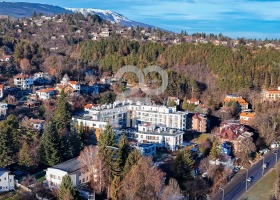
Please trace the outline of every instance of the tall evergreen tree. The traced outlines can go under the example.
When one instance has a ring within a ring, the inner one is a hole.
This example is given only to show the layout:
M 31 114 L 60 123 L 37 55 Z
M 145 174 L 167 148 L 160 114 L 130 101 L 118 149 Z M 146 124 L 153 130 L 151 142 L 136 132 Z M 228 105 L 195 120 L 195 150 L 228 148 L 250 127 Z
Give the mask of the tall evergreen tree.
M 64 176 L 63 176 L 61 184 L 59 189 L 58 198 L 60 200 L 74 200 L 78 199 L 78 192 L 77 190 L 73 188 L 72 184 L 71 179 L 68 175 Z
M 19 164 L 24 166 L 29 167 L 33 164 L 32 163 L 31 157 L 29 153 L 29 144 L 28 146 L 27 142 L 24 142 L 22 145 L 22 146 L 19 153 Z
M 176 180 L 177 180 L 183 190 L 183 186 L 186 181 L 194 179 L 193 178 L 194 169 L 193 167 L 194 161 L 191 156 L 189 151 L 185 151 L 179 153 L 174 162 L 174 176 Z
M 52 166 L 62 161 L 61 149 L 60 144 L 61 144 L 60 139 L 58 136 L 55 126 L 54 126 L 51 121 L 46 127 L 42 136 L 40 146 L 40 161 L 45 164 L 49 166 Z
M 133 166 L 138 163 L 138 162 L 141 158 L 142 156 L 140 152 L 136 149 L 135 149 L 131 152 L 130 153 L 126 161 L 124 168 L 123 176 L 124 176 L 131 170 L 132 166 Z
M 185 97 L 182 104 L 182 110 L 187 110 L 188 109 L 188 105 L 187 98 Z
M 60 94 L 56 108 L 54 112 L 54 115 L 52 121 L 55 124 L 56 128 L 61 135 L 65 130 L 66 130 L 70 128 L 71 118 L 70 107 L 68 103 L 66 93 L 65 95 L 64 90 L 62 90 L 61 94 Z
M 18 150 L 19 144 L 18 140 L 18 136 L 20 131 L 19 128 L 19 124 L 17 118 L 13 115 L 9 115 L 5 121 L 0 122 L 0 167 L 4 167 L 15 162 L 15 156 Z
M 107 161 L 110 151 L 112 151 L 108 148 L 106 147 L 111 146 L 116 146 L 116 142 L 115 141 L 116 137 L 111 126 L 109 125 L 107 125 L 104 131 L 102 131 L 99 137 L 98 145 L 99 149 L 99 153 L 101 153 L 105 158 Z
M 69 133 L 69 134 L 63 137 L 64 145 L 63 151 L 65 156 L 65 159 L 70 159 L 78 156 L 79 155 L 81 150 L 83 146 L 80 135 L 79 135 L 74 127 L 73 128 Z
M 211 159 L 215 159 L 219 157 L 220 153 L 219 142 L 216 140 L 215 140 L 212 145 L 212 147 L 210 151 L 210 155 Z
M 130 152 L 130 146 L 128 141 L 125 135 L 122 135 L 119 141 L 118 157 L 119 159 L 119 166 L 121 170 L 122 172 L 123 170 L 123 169 L 125 165 L 125 164 Z

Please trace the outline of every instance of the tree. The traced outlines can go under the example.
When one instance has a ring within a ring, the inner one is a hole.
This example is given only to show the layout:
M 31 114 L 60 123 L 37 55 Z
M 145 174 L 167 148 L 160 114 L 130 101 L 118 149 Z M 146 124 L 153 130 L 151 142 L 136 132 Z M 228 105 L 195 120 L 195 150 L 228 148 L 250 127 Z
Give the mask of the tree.
M 135 149 L 131 152 L 130 153 L 126 161 L 124 168 L 124 173 L 123 171 L 124 176 L 129 172 L 134 165 L 136 165 L 141 158 L 142 156 L 140 152 L 136 149 Z
M 17 160 L 15 160 L 16 156 L 15 155 L 17 154 L 18 150 L 19 143 L 18 138 L 20 134 L 19 133 L 19 123 L 17 119 L 14 115 L 9 115 L 5 121 L 0 122 L 0 165 L 1 167 L 5 167 L 10 164 L 11 164 Z
M 67 100 L 66 94 L 62 91 L 59 97 L 57 105 L 54 111 L 54 115 L 52 121 L 56 127 L 56 128 L 61 136 L 62 135 L 64 134 L 62 133 L 69 129 L 71 121 L 71 118 L 70 107 Z
M 182 104 L 182 108 L 183 110 L 187 110 L 188 108 L 188 102 L 186 97 L 185 97 Z
M 29 60 L 25 58 L 24 58 L 20 60 L 20 67 L 22 72 L 30 74 L 33 69 L 33 67 L 31 65 Z
M 178 182 L 182 190 L 185 187 L 183 186 L 186 181 L 191 180 L 193 179 L 194 171 L 193 164 L 194 166 L 194 161 L 191 156 L 189 151 L 187 150 L 183 151 L 185 152 L 179 152 L 179 153 L 175 159 L 174 164 L 174 177 Z
M 177 106 L 176 102 L 173 100 L 168 100 L 168 106 L 171 107 Z
M 68 175 L 64 175 L 66 176 L 63 176 L 61 184 L 59 189 L 58 198 L 60 200 L 74 200 L 78 199 L 78 192 L 74 189 L 72 185 L 71 179 Z
M 117 143 L 115 141 L 116 137 L 111 126 L 109 124 L 105 127 L 104 131 L 102 131 L 99 137 L 98 145 L 99 149 L 99 153 L 103 155 L 107 161 L 107 159 L 109 159 L 111 151 L 109 148 L 106 147 L 111 146 L 115 146 L 116 144 Z
M 55 127 L 52 122 L 49 122 L 45 128 L 44 132 L 41 139 L 40 148 L 40 161 L 44 164 L 49 165 L 47 166 L 52 166 L 58 163 L 63 160 L 62 157 L 61 147 L 60 146 L 61 142 L 59 138 Z
M 135 199 L 133 200 L 151 199 L 159 199 L 161 194 L 162 189 L 163 187 L 164 173 L 155 166 L 151 158 L 149 158 L 145 157 L 140 159 L 138 163 L 131 168 L 131 170 L 127 173 L 122 182 L 122 186 L 121 190 L 119 194 L 119 198 L 124 200 L 128 200 Z
M 181 193 L 180 187 L 179 185 L 175 179 L 170 178 L 169 183 L 169 184 L 164 187 L 163 193 L 161 197 L 162 200 L 171 200 L 180 199 L 184 196 Z
M 32 166 L 32 162 L 29 152 L 29 144 L 28 146 L 27 142 L 24 142 L 22 145 L 22 146 L 19 153 L 19 164 L 24 166 L 28 167 Z
M 70 159 L 78 156 L 79 155 L 81 150 L 83 146 L 80 135 L 78 134 L 76 129 L 74 127 L 69 133 L 69 134 L 63 137 L 65 145 L 64 152 L 65 155 L 67 159 Z
M 217 140 L 215 140 L 212 145 L 212 147 L 210 151 L 210 155 L 211 159 L 216 159 L 220 156 L 220 152 L 219 143 Z
M 130 146 L 128 141 L 125 135 L 123 134 L 120 139 L 119 142 L 118 156 L 120 163 L 119 161 L 119 166 L 121 170 L 122 172 L 123 170 L 123 169 L 126 163 L 126 161 L 129 155 L 130 151 Z
M 90 176 L 90 186 L 94 189 L 97 194 L 101 195 L 106 189 L 108 185 L 108 177 L 109 171 L 106 162 L 104 158 L 101 154 L 98 154 L 98 150 L 96 146 L 90 145 L 92 146 L 86 146 L 81 152 L 79 157 L 78 158 L 80 165 L 84 167 L 83 170 L 89 172 Z

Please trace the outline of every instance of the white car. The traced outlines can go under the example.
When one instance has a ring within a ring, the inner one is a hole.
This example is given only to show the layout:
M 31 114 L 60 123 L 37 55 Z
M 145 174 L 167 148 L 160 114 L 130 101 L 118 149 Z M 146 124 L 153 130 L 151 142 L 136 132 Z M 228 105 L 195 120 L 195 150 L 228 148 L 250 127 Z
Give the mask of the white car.
M 264 163 L 263 166 L 264 169 L 268 168 L 267 167 L 267 163 Z
M 247 182 L 251 182 L 252 181 L 252 177 L 249 177 L 247 180 Z

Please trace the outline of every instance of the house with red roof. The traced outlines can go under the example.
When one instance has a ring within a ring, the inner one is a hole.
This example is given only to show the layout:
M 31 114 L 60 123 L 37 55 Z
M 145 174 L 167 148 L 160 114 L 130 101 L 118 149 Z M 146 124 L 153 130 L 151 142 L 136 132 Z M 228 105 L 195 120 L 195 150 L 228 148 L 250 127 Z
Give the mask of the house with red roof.
M 39 98 L 39 99 L 44 100 L 48 100 L 52 98 L 55 94 L 55 89 L 53 88 L 47 88 L 43 89 L 36 91 L 36 93 Z
M 13 77 L 14 81 L 14 85 L 19 88 L 23 90 L 30 89 L 34 84 L 33 78 L 26 74 L 21 73 Z

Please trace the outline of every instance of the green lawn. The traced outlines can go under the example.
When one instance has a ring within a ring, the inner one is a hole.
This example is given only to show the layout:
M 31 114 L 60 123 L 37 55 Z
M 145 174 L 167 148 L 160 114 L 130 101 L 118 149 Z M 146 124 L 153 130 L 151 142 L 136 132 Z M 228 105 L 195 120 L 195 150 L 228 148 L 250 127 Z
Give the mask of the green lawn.
M 247 192 L 245 196 L 243 196 L 241 200 L 269 200 L 271 195 L 274 194 L 275 185 L 276 179 L 276 171 L 275 169 L 273 170 L 259 181 L 252 189 Z

